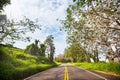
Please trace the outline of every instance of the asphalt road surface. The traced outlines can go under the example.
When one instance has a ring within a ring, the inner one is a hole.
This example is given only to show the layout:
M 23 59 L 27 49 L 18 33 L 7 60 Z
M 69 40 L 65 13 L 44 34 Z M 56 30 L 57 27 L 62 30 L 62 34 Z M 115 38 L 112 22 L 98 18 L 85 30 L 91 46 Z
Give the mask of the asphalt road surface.
M 100 75 L 99 76 L 99 72 L 98 74 L 87 70 L 72 66 L 70 66 L 67 64 L 62 64 L 61 66 L 49 69 L 44 71 L 31 76 L 23 80 L 120 80 L 120 77 L 116 77 L 114 78 L 110 77 L 110 75 L 108 75 L 104 77 Z M 102 75 L 104 75 L 103 73 Z

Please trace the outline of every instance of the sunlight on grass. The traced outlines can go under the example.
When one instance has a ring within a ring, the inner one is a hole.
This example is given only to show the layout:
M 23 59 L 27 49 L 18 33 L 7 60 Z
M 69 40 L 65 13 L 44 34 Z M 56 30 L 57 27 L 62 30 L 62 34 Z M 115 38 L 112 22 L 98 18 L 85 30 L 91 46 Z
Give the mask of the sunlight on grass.
M 42 71 L 47 69 L 58 65 L 59 64 L 54 63 L 50 63 L 48 59 L 46 58 L 34 56 L 26 53 L 24 53 L 24 50 L 15 48 L 11 48 L 6 46 L 0 46 L 0 50 L 1 54 L 0 59 L 1 60 L 0 63 L 0 76 L 1 80 L 20 80 L 25 77 L 29 76 L 36 73 L 40 71 Z
M 118 74 L 120 74 L 120 64 L 118 63 L 70 63 L 70 65 L 78 66 L 83 68 L 90 69 L 98 70 L 108 72 L 112 72 Z

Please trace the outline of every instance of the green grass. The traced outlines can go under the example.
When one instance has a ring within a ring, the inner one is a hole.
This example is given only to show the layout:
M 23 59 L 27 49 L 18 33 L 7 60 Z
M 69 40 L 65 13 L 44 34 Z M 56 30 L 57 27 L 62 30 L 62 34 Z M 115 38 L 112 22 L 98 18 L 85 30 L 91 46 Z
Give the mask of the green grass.
M 50 63 L 48 59 L 44 57 L 41 57 L 33 56 L 29 54 L 24 53 L 24 50 L 16 48 L 11 48 L 7 46 L 3 45 L 0 45 L 0 80 L 20 80 L 31 75 L 36 73 L 47 69 L 58 65 L 59 64 L 54 63 Z
M 88 69 L 97 70 L 103 71 L 106 72 L 111 72 L 116 74 L 120 74 L 120 64 L 118 63 L 69 63 L 72 65 L 77 66 Z

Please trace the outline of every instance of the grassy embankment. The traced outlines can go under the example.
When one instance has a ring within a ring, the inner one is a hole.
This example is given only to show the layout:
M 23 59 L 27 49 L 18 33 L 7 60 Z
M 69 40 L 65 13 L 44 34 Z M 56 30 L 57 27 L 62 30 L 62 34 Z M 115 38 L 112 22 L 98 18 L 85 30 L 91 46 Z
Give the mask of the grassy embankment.
M 80 67 L 87 69 L 96 70 L 107 72 L 118 74 L 120 75 L 120 63 L 69 63 L 72 65 Z
M 11 48 L 7 46 L 1 45 L 0 46 L 0 80 L 19 80 L 31 75 L 44 70 L 58 65 L 54 63 L 50 63 L 48 59 L 46 58 L 41 57 L 33 56 L 29 54 L 24 53 L 24 50 L 16 48 Z

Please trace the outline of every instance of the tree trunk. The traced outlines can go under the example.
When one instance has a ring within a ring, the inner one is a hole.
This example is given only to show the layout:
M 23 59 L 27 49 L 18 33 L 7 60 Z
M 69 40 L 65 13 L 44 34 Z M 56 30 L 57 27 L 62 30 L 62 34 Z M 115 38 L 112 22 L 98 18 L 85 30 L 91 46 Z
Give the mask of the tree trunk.
M 109 62 L 114 62 L 114 53 L 112 49 L 111 49 L 109 53 L 109 54 L 108 58 Z

